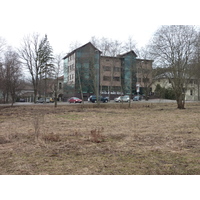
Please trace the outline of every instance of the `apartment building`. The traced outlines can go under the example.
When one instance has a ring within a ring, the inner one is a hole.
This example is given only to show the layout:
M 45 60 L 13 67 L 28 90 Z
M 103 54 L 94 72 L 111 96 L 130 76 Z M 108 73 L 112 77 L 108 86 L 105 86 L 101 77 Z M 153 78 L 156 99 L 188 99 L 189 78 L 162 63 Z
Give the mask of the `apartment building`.
M 84 101 L 92 94 L 98 93 L 105 96 L 109 96 L 111 100 L 112 99 L 117 96 L 125 94 L 134 95 L 137 91 L 137 86 L 140 87 L 140 93 L 142 93 L 147 84 L 150 84 L 152 80 L 152 74 L 150 73 L 152 69 L 152 60 L 146 60 L 136 59 L 137 56 L 133 50 L 124 54 L 119 55 L 115 57 L 105 56 L 101 56 L 101 51 L 96 48 L 93 44 L 89 42 L 71 52 L 64 57 L 64 94 L 66 98 L 73 96 L 81 97 L 81 90 L 83 94 Z
M 80 47 L 69 53 L 63 58 L 64 60 L 64 98 L 66 99 L 70 97 L 75 96 L 81 98 L 81 92 L 82 90 L 84 100 L 85 100 L 92 94 L 97 93 L 97 89 L 99 93 L 100 84 L 99 79 L 100 81 L 100 57 L 101 51 L 100 51 L 89 42 L 89 43 L 86 44 Z
M 115 57 L 101 56 L 100 63 L 100 90 L 102 94 L 116 94 L 120 95 L 122 91 L 121 90 L 121 60 L 117 57 Z

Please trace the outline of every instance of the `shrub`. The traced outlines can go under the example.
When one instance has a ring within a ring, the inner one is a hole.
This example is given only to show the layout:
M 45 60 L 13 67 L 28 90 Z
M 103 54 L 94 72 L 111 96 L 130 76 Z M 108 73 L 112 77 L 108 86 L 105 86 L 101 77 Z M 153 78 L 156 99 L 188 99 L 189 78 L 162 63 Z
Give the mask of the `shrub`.
M 170 99 L 174 100 L 175 98 L 175 93 L 173 89 L 171 88 L 167 88 L 167 89 L 163 87 L 160 86 L 160 84 L 157 84 L 155 91 L 156 96 L 158 96 L 160 98 Z
M 105 136 L 102 135 L 102 133 L 104 129 L 103 127 L 100 129 L 94 129 L 90 131 L 89 140 L 92 142 L 96 143 L 100 143 L 105 141 Z

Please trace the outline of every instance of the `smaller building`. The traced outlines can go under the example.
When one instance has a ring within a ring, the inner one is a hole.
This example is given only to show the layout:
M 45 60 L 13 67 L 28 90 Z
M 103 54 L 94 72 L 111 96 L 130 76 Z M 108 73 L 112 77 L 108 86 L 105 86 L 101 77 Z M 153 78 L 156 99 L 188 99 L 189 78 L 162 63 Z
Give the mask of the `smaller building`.
M 45 80 L 42 80 L 40 83 L 40 91 L 39 89 L 38 94 L 37 96 L 40 97 L 44 97 L 46 93 L 46 97 L 50 97 L 55 98 L 55 95 L 57 95 L 57 100 L 62 101 L 63 99 L 63 88 L 64 76 L 61 76 L 55 79 L 51 78 L 46 80 L 46 83 L 45 82 Z M 46 87 L 45 89 L 45 84 L 46 86 Z
M 187 89 L 184 91 L 185 95 L 185 101 L 198 101 L 199 92 L 198 87 L 198 86 L 195 79 L 190 79 L 190 81 L 188 85 L 187 84 Z M 165 75 L 161 75 L 154 78 L 154 81 L 152 85 L 152 92 L 154 92 L 155 94 L 156 87 L 158 84 L 163 88 L 167 88 L 165 89 L 172 88 L 172 84 L 169 79 L 164 76 Z
M 19 93 L 17 93 L 18 99 L 21 98 L 22 98 L 27 102 L 33 102 L 34 100 L 34 90 L 32 85 L 28 83 L 24 83 L 26 84 L 24 85 L 23 86 L 19 91 Z

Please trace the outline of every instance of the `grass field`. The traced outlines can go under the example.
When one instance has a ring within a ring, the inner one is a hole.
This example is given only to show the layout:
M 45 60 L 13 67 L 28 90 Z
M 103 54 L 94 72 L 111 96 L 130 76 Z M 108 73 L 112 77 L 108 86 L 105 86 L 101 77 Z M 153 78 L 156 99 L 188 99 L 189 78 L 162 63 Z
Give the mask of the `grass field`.
M 109 175 L 113 174 L 118 175 L 144 174 L 148 175 L 153 174 L 200 174 L 200 103 L 187 103 L 185 110 L 180 110 L 176 108 L 176 104 L 170 103 L 138 103 L 132 104 L 130 109 L 127 104 L 102 104 L 98 108 L 96 104 L 87 104 L 83 109 L 81 105 L 58 106 L 56 109 L 52 106 L 44 105 L 4 107 L 0 106 L 0 174 L 84 174 Z

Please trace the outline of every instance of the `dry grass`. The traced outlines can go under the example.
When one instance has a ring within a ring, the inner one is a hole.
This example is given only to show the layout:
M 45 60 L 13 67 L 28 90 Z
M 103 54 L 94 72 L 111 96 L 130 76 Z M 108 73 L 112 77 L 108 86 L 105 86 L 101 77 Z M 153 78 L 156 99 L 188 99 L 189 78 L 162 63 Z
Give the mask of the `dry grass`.
M 0 107 L 0 174 L 200 174 L 200 160 L 199 156 L 200 152 L 200 108 L 198 103 L 188 103 L 185 110 L 177 110 L 175 104 L 152 104 L 136 103 L 130 108 L 125 104 L 102 104 L 98 109 L 95 104 L 85 105 L 84 109 L 79 105 L 59 106 L 55 108 L 51 106 L 38 106 Z

